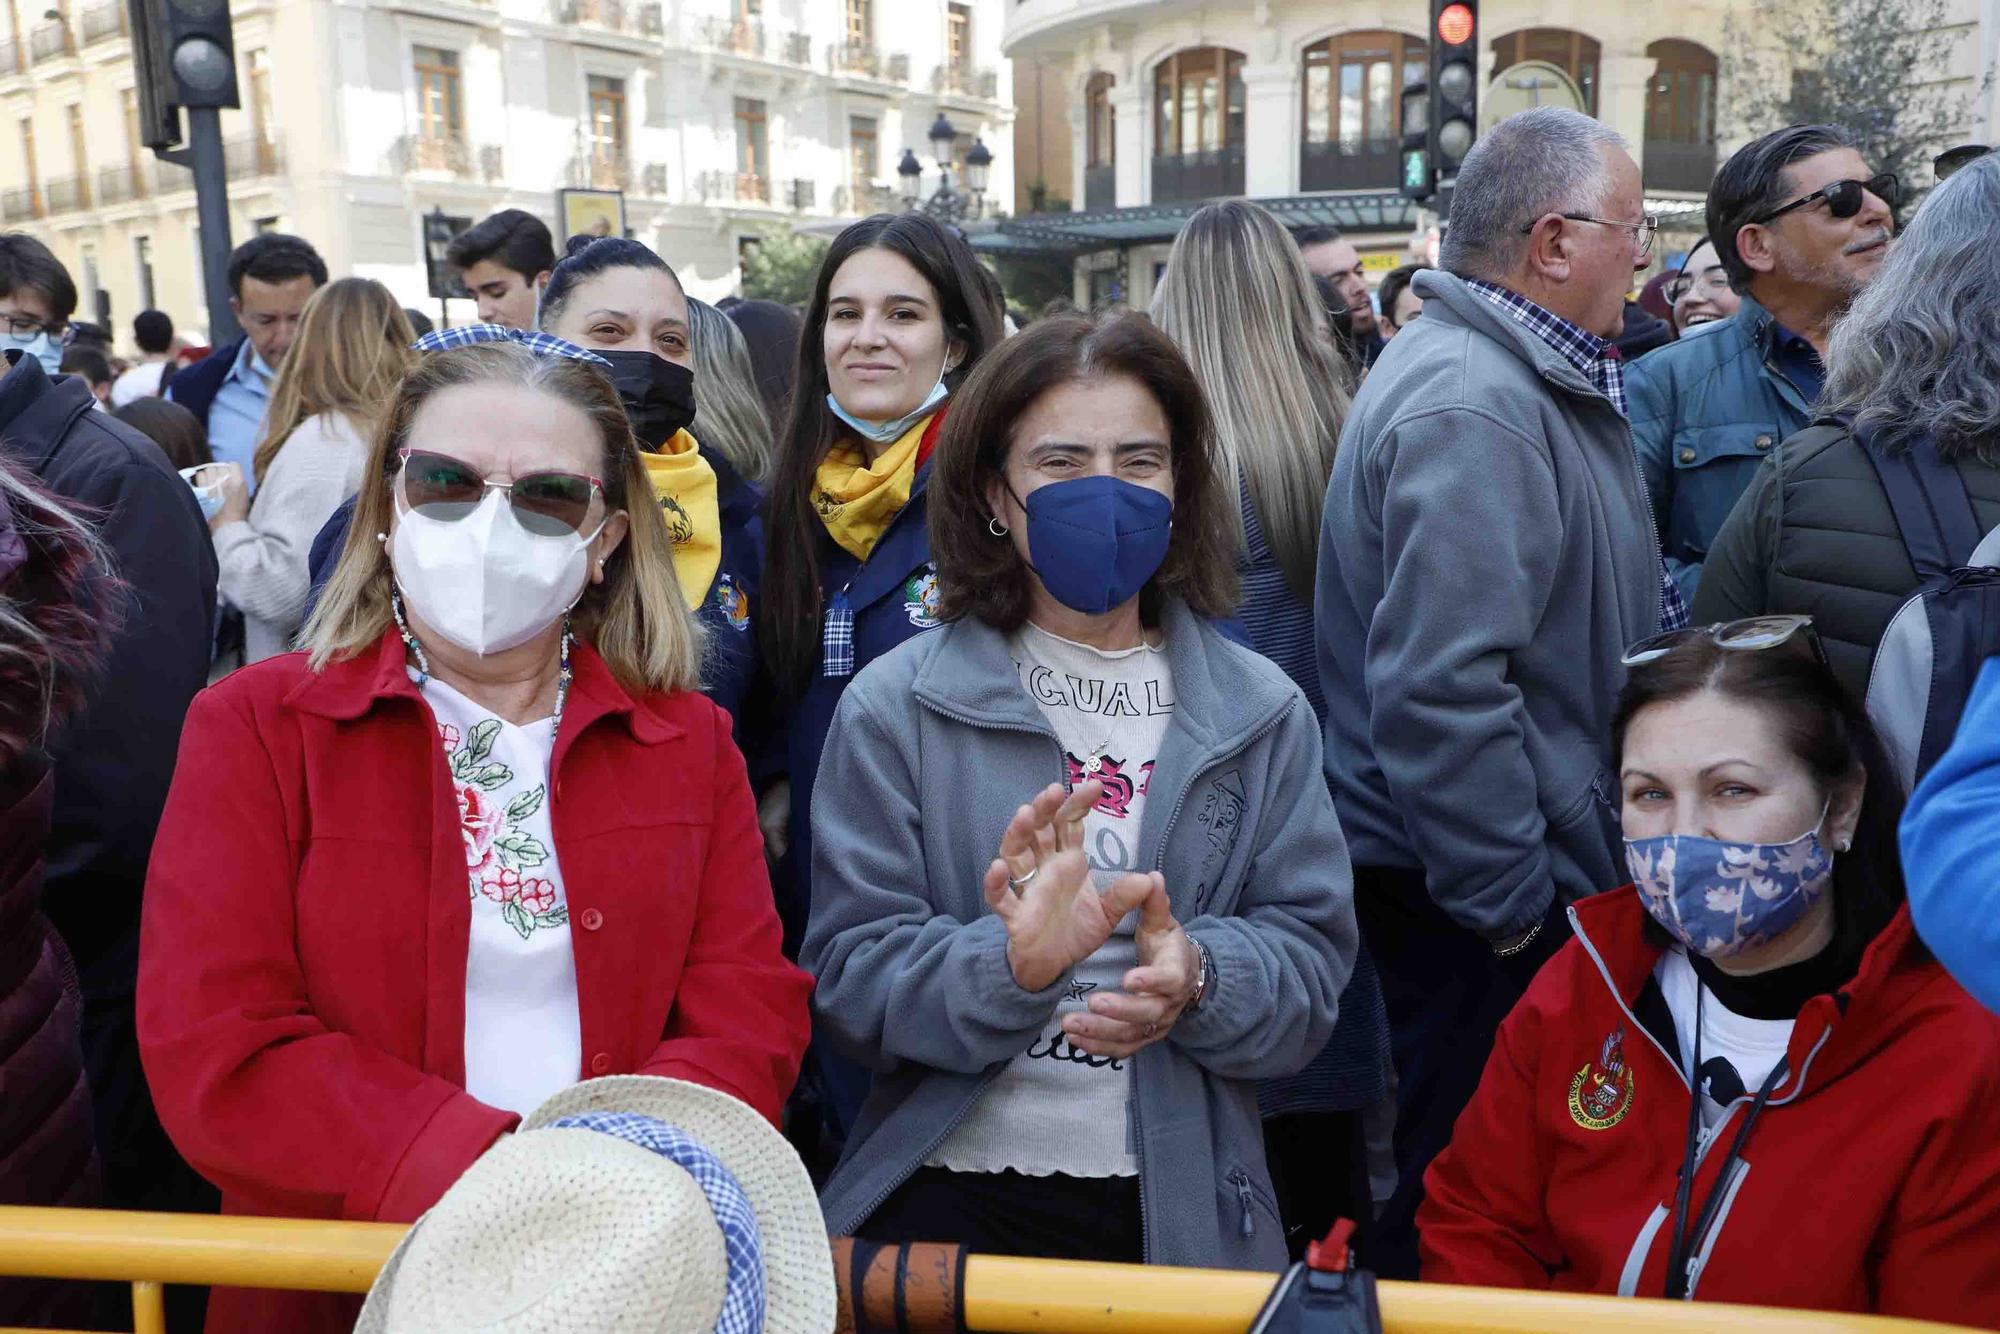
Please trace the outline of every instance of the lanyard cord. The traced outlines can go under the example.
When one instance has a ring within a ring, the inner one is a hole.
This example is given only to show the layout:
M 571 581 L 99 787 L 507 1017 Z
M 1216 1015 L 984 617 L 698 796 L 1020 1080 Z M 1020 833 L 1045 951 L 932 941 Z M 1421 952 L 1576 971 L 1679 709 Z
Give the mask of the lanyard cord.
M 1732 1167 L 1741 1155 L 1753 1127 L 1774 1090 L 1787 1077 L 1788 1059 L 1781 1059 L 1766 1077 L 1730 1146 L 1720 1170 L 1691 1229 L 1688 1218 L 1693 1182 L 1697 1174 L 1700 1125 L 1702 1016 L 1707 987 L 1698 983 L 1694 1035 L 1693 1077 L 1690 1081 L 1691 1104 L 1684 1153 L 1674 1208 L 1675 1228 L 1668 1258 L 1665 1295 L 1670 1299 L 1686 1299 L 1691 1281 L 1689 1253 L 1712 1225 L 1729 1185 Z

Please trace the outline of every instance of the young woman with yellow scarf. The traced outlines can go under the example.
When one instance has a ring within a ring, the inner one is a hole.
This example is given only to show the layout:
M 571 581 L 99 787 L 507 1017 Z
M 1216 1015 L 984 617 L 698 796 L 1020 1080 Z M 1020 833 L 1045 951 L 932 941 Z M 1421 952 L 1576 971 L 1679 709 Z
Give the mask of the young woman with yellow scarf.
M 769 516 L 769 554 L 759 612 L 761 643 L 771 676 L 789 711 L 790 801 L 767 825 L 788 848 L 777 891 L 790 945 L 798 940 L 810 895 L 810 818 L 814 781 L 835 708 L 853 675 L 901 642 L 936 626 L 936 581 L 924 504 L 931 452 L 953 393 L 982 355 L 999 343 L 1001 314 L 971 249 L 961 237 L 925 215 L 874 216 L 851 225 L 834 241 L 819 270 L 801 338 L 789 419 L 779 433 Z M 832 1142 L 843 1137 L 866 1090 L 866 1075 L 850 1065 L 813 1061 L 822 1124 Z

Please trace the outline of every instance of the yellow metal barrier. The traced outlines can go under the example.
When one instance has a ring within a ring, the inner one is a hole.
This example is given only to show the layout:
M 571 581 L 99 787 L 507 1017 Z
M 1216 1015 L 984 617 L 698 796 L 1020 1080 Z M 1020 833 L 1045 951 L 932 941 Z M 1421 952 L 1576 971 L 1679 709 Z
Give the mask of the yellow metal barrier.
M 0 1207 L 0 1275 L 133 1283 L 136 1334 L 163 1334 L 162 1283 L 364 1293 L 405 1229 L 401 1225 Z M 985 1334 L 1242 1334 L 1271 1290 L 1271 1276 L 1251 1273 L 974 1256 L 967 1259 L 963 1306 L 966 1328 Z M 1711 1304 L 1549 1294 L 1384 1282 L 1379 1287 L 1386 1334 L 1572 1334 L 1585 1329 L 1630 1334 L 1918 1334 L 1961 1328 L 1927 1322 Z

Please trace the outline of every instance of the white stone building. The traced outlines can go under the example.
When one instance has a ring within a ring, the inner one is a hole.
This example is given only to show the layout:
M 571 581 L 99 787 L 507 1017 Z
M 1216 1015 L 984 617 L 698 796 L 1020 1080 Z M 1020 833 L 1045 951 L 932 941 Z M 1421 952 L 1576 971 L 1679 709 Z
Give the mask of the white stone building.
M 736 289 L 740 248 L 765 230 L 897 207 L 895 166 L 907 146 L 936 174 L 924 136 L 940 111 L 959 129 L 961 150 L 980 136 L 994 155 L 989 197 L 1012 200 L 1010 76 L 1000 47 L 1007 0 L 235 0 L 232 7 L 243 110 L 223 113 L 235 241 L 262 227 L 294 231 L 314 241 L 334 271 L 380 278 L 408 304 L 437 313 L 426 292 L 421 216 L 435 209 L 468 221 L 512 205 L 555 221 L 555 191 L 569 186 L 624 190 L 628 228 L 677 267 L 693 294 L 716 298 Z M 6 0 L 0 33 L 0 226 L 35 231 L 70 265 L 84 294 L 80 318 L 94 318 L 103 292 L 122 342 L 135 311 L 156 305 L 192 327 L 206 324 L 189 175 L 141 147 L 123 0 Z M 454 304 L 453 321 L 471 316 L 470 302 Z
M 1290 222 L 1330 221 L 1353 233 L 1371 263 L 1385 270 L 1406 258 L 1418 214 L 1397 198 L 1401 87 L 1425 74 L 1429 0 L 1022 0 L 1007 10 L 1004 49 L 1016 70 L 1031 161 L 1021 165 L 1021 203 L 1031 183 L 1083 214 L 1012 222 L 988 250 L 1040 248 L 1079 255 L 1078 300 L 1146 301 L 1180 218 L 1201 199 L 1238 194 L 1267 201 Z M 1718 160 L 1742 140 L 1718 120 L 1728 103 L 1728 34 L 1754 22 L 1762 0 L 1486 0 L 1478 7 L 1483 119 L 1534 101 L 1571 98 L 1632 142 L 1653 209 L 1699 231 L 1697 208 Z M 1970 90 L 2000 64 L 2000 0 L 1953 0 L 1953 65 L 1939 75 Z M 1973 98 L 1965 137 L 2000 141 L 2000 79 Z M 1049 125 L 1049 105 L 1066 107 L 1066 125 Z

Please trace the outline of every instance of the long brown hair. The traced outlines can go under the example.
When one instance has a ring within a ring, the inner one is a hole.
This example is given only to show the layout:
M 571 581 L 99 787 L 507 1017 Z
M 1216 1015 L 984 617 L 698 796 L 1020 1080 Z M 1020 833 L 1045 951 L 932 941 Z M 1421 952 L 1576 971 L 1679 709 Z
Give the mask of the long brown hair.
M 990 532 L 989 484 L 1004 471 L 1017 423 L 1045 393 L 1070 382 L 1128 375 L 1148 388 L 1170 425 L 1170 460 L 1174 481 L 1174 516 L 1168 554 L 1142 594 L 1141 613 L 1156 620 L 1161 597 L 1178 595 L 1198 614 L 1217 618 L 1234 613 L 1238 588 L 1230 514 L 1237 509 L 1234 492 L 1226 492 L 1211 458 L 1207 409 L 1193 372 L 1172 341 L 1144 316 L 1127 311 L 1096 317 L 1062 316 L 1040 319 L 992 353 L 968 381 L 938 438 L 928 511 L 931 550 L 938 569 L 941 617 L 974 616 L 1005 631 L 1018 627 L 1027 616 L 1032 578 L 1011 542 Z
M 759 602 L 759 646 L 778 688 L 795 698 L 807 689 L 820 649 L 822 599 L 818 554 L 823 526 L 810 500 L 818 465 L 847 430 L 825 405 L 830 386 L 823 343 L 831 283 L 845 261 L 863 249 L 886 248 L 911 263 L 935 291 L 947 334 L 964 345 L 964 358 L 943 380 L 954 394 L 1001 336 L 998 318 L 985 292 L 977 260 L 963 238 L 924 214 L 879 214 L 850 225 L 836 238 L 821 263 L 798 342 L 798 365 L 789 402 L 789 418 L 780 436 L 768 505 L 766 565 Z
M 303 422 L 329 411 L 344 414 L 364 438 L 371 434 L 414 355 L 409 349 L 415 336 L 399 302 L 384 285 L 372 279 L 348 277 L 327 284 L 314 293 L 304 309 L 298 336 L 285 359 L 273 389 L 263 437 L 252 460 L 255 477 L 260 483 L 286 440 Z
M 569 403 L 589 417 L 600 438 L 604 462 L 601 474 L 607 512 L 625 511 L 630 522 L 627 537 L 606 561 L 603 582 L 587 586 L 573 617 L 577 635 L 594 646 L 616 678 L 630 690 L 698 689 L 702 636 L 686 605 L 673 565 L 672 546 L 621 401 L 608 376 L 579 359 L 539 355 L 511 342 L 491 342 L 426 355 L 404 378 L 374 439 L 348 536 L 336 569 L 302 635 L 313 668 L 372 649 L 391 624 L 391 563 L 377 535 L 388 531 L 401 452 L 418 411 L 435 394 L 450 387 L 494 383 L 521 387 Z
M 51 725 L 76 708 L 122 614 L 124 591 L 111 573 L 111 558 L 89 525 L 33 482 L 30 475 L 0 455 L 0 772 L 9 769 L 21 754 L 39 747 Z
M 1312 600 L 1324 495 L 1351 397 L 1350 375 L 1332 345 L 1325 312 L 1296 243 L 1271 213 L 1248 201 L 1225 201 L 1204 206 L 1191 217 L 1176 240 L 1151 307 L 1152 317 L 1182 350 L 1200 383 L 1213 423 L 1217 463 L 1232 496 L 1246 488 L 1270 547 L 1294 594 Z M 1244 529 L 1240 507 L 1226 517 L 1241 547 Z

